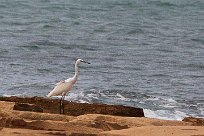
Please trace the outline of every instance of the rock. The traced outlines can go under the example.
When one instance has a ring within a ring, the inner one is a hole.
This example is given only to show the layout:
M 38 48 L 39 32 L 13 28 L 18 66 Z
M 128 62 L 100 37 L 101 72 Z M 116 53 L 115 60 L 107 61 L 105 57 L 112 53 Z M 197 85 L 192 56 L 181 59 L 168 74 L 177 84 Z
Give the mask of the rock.
M 27 124 L 26 123 L 23 119 L 14 117 L 4 117 L 0 119 L 0 127 L 18 127 L 19 128 L 26 127 Z
M 188 117 L 184 118 L 182 121 L 186 122 L 190 122 L 194 124 L 192 125 L 199 126 L 204 126 L 204 119 L 202 118 Z
M 10 123 L 10 125 L 12 125 L 14 127 L 21 127 L 22 128 L 27 126 L 27 123 L 22 119 L 21 119 L 15 118 L 17 119 L 12 119 Z
M 88 133 L 90 134 L 82 133 L 76 133 L 78 132 L 74 133 L 66 134 L 69 136 L 97 136 L 97 134 L 92 134 Z
M 108 122 L 104 121 L 97 121 L 93 123 L 90 125 L 90 127 L 95 128 L 101 129 L 105 131 L 116 130 L 125 129 L 130 128 L 126 125 L 122 126 L 117 123 Z
M 142 108 L 131 107 L 119 105 L 115 105 L 99 104 L 94 103 L 94 104 L 83 103 L 79 103 L 75 102 L 64 101 L 65 113 L 66 115 L 73 116 L 77 116 L 87 114 L 97 114 L 114 115 L 118 116 L 135 117 L 144 117 L 144 113 Z M 48 113 L 53 113 L 58 114 L 59 112 L 60 100 L 56 99 L 51 99 L 39 97 L 27 97 L 23 98 L 14 96 L 10 97 L 0 97 L 0 101 L 6 101 L 22 103 L 34 104 L 35 106 L 40 107 L 43 109 L 43 112 Z M 21 104 L 19 108 L 20 110 L 22 106 L 24 110 L 26 106 L 28 106 L 29 111 L 30 110 L 32 110 L 31 105 L 22 105 L 21 107 Z
M 14 114 L 21 118 L 23 118 L 29 120 L 49 120 L 58 121 L 69 122 L 69 121 L 74 119 L 76 117 L 72 116 L 56 114 L 43 113 L 37 112 L 33 112 L 25 111 L 27 112 L 21 111 L 12 111 L 12 114 Z M 0 115 L 1 117 L 1 113 Z
M 87 114 L 96 114 L 113 115 L 120 116 L 137 117 L 144 117 L 144 114 L 143 109 L 139 108 L 123 106 L 119 105 L 115 105 L 97 104 L 79 103 L 71 102 L 67 102 L 66 100 L 65 105 L 65 114 L 69 115 L 76 116 Z
M 13 110 L 28 111 L 39 112 L 43 112 L 43 109 L 42 108 L 38 106 L 33 104 L 21 103 L 16 102 L 14 106 Z
M 55 131 L 39 130 L 28 129 L 20 128 L 2 128 L 2 131 L 0 127 L 0 136 L 31 136 L 29 135 L 38 136 L 67 136 L 66 133 L 67 132 L 59 131 Z

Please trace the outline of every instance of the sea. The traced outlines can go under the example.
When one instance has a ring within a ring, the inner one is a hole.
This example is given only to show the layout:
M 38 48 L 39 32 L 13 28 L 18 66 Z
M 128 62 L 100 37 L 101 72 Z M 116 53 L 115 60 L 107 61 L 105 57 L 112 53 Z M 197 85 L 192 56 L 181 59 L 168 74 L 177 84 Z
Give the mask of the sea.
M 57 82 L 64 80 L 74 75 L 74 63 L 79 58 L 89 61 L 91 65 L 83 64 L 79 64 L 79 75 L 76 83 L 70 92 L 66 95 L 66 100 L 84 103 L 99 103 L 115 105 L 121 105 L 144 108 L 145 117 L 173 120 L 181 120 L 185 117 L 191 116 L 204 118 L 204 0 L 0 0 L 0 96 L 16 96 L 27 97 L 36 96 L 45 97 L 54 87 Z M 52 99 L 59 99 L 59 96 Z

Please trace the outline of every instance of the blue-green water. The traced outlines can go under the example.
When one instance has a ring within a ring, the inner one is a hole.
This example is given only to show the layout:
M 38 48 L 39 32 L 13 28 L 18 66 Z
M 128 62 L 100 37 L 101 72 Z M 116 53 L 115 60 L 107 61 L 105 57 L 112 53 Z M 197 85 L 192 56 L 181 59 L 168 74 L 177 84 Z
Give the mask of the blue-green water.
M 186 116 L 204 117 L 204 0 L 31 0 L 1 0 L 0 7 L 0 95 L 7 96 L 13 95 L 28 96 L 41 96 L 45 97 L 58 81 L 71 77 L 74 72 L 74 63 L 77 58 L 82 58 L 93 63 L 90 65 L 80 65 L 80 74 L 77 83 L 66 98 L 67 100 L 94 103 L 92 102 L 114 104 L 119 104 L 144 108 L 146 116 L 167 119 L 181 119 Z

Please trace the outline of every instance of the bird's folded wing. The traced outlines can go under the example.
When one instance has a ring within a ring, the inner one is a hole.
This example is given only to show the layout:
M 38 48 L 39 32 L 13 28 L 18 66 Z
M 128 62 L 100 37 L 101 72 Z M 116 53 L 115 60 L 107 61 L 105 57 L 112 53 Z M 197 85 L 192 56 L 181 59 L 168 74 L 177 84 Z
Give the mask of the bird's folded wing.
M 61 85 L 59 84 L 65 83 L 65 80 L 61 80 L 60 82 L 56 83 L 56 86 Z

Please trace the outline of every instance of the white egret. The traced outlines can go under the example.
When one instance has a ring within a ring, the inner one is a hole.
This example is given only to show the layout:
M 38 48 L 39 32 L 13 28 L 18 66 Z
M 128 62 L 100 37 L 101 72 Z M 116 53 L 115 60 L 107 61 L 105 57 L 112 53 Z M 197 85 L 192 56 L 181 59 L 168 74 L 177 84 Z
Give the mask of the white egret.
M 63 101 L 67 92 L 69 92 L 75 83 L 76 83 L 78 75 L 78 64 L 82 62 L 85 63 L 90 64 L 90 63 L 85 61 L 81 59 L 78 59 L 75 64 L 75 73 L 73 77 L 65 80 L 63 80 L 57 83 L 53 90 L 47 95 L 47 97 L 56 96 L 62 95 L 60 96 L 62 96 L 60 102 L 60 115 L 61 113 L 61 108 L 62 110 L 64 115 L 64 108 Z

